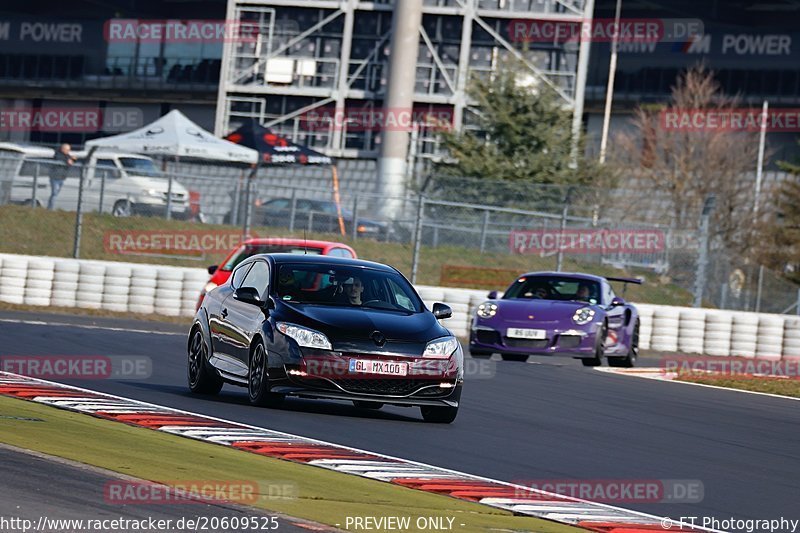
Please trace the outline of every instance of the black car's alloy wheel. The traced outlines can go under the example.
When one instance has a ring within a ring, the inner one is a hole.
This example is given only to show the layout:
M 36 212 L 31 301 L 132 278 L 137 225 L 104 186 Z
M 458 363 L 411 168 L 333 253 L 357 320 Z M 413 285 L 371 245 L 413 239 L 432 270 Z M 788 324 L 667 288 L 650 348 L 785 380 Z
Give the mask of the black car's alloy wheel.
M 443 423 L 448 424 L 453 422 L 457 416 L 458 411 L 458 407 L 442 406 L 421 406 L 420 408 L 422 417 L 426 422 L 435 423 Z
M 254 348 L 250 358 L 248 377 L 248 394 L 250 403 L 257 406 L 276 407 L 282 403 L 284 396 L 280 394 L 272 393 L 270 389 L 268 376 L 266 352 L 264 348 L 263 343 L 259 342 Z
M 207 347 L 201 330 L 197 329 L 193 335 L 188 350 L 188 381 L 190 390 L 195 393 L 206 394 L 217 394 L 221 389 L 223 385 L 223 381 L 209 370 L 206 365 Z

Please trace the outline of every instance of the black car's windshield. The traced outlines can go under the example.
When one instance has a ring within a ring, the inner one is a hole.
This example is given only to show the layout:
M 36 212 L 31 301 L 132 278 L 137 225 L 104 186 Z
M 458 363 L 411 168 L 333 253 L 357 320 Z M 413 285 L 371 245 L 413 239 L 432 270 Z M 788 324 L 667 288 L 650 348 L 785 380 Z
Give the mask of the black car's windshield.
M 277 294 L 280 299 L 287 302 L 349 307 L 358 307 L 408 312 L 423 312 L 423 304 L 411 286 L 403 277 L 396 273 L 370 269 L 324 264 L 286 264 L 279 266 L 277 280 Z
M 323 252 L 320 248 L 302 247 L 304 246 L 273 244 L 247 244 L 240 247 L 222 267 L 221 271 L 231 271 L 242 262 L 253 255 L 269 253 L 289 253 L 305 255 L 319 255 Z
M 570 301 L 584 301 L 596 305 L 600 299 L 600 285 L 596 280 L 559 276 L 522 276 L 503 294 L 503 299 L 536 299 Z

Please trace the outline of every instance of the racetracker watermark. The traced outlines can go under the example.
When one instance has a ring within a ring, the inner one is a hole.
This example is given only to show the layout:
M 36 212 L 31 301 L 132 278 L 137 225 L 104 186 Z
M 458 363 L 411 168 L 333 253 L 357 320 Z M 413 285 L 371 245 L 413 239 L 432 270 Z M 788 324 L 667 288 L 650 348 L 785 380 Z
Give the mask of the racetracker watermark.
M 150 20 L 128 19 L 111 19 L 104 24 L 104 37 L 108 43 L 242 43 L 258 43 L 260 28 L 256 23 L 241 21 L 213 20 Z
M 559 44 L 583 42 L 612 42 L 616 35 L 619 43 L 686 42 L 704 36 L 704 22 L 699 19 L 681 19 L 645 18 L 643 19 L 621 19 L 618 25 L 615 19 L 555 20 L 539 20 L 517 19 L 511 21 L 508 26 L 508 35 L 511 42 L 524 43 L 538 43 Z
M 786 379 L 800 379 L 800 358 L 785 358 L 778 360 L 773 360 L 731 357 L 727 358 L 703 357 L 668 357 L 661 358 L 660 367 L 663 373 L 672 375 L 689 374 L 711 374 L 720 375 L 730 379 L 747 379 L 755 377 Z
M 338 110 L 334 107 L 328 106 L 314 109 L 302 115 L 301 119 L 309 130 L 320 131 L 340 131 L 361 132 L 400 131 L 411 132 L 416 127 L 424 126 L 435 131 L 447 131 L 452 128 L 454 121 L 454 111 L 452 107 L 444 106 L 434 106 L 422 108 L 401 108 L 377 109 L 370 107 L 354 107 Z
M 151 358 L 146 356 L 113 356 L 91 355 L 65 356 L 24 356 L 6 355 L 0 357 L 0 371 L 44 379 L 73 379 L 96 380 L 110 379 L 115 380 L 137 380 L 146 379 L 152 376 L 153 363 Z
M 250 480 L 187 480 L 158 482 L 138 481 L 114 480 L 104 484 L 104 502 L 119 505 L 188 504 L 228 503 L 253 504 L 261 499 L 276 500 L 295 500 L 299 493 L 297 484 L 289 482 L 261 482 Z
M 611 230 L 589 229 L 544 229 L 528 231 L 511 231 L 509 237 L 509 245 L 512 253 L 525 254 L 551 253 L 561 251 L 566 253 L 581 254 L 614 253 L 651 253 L 664 251 L 666 244 L 665 232 L 658 230 Z
M 0 108 L 0 131 L 11 132 L 60 132 L 91 133 L 100 131 L 109 132 L 124 132 L 141 127 L 144 123 L 142 109 L 130 107 L 117 107 L 99 108 L 95 107 L 75 108 L 71 107 L 55 108 Z
M 241 232 L 221 230 L 217 231 L 189 230 L 167 231 L 149 230 L 151 231 L 108 231 L 104 233 L 103 242 L 106 253 L 125 254 L 145 254 L 190 255 L 201 256 L 205 254 L 222 253 L 227 253 L 241 245 L 246 239 Z
M 600 503 L 700 503 L 704 497 L 704 486 L 701 480 L 684 479 L 594 479 L 584 480 L 554 479 L 552 480 L 536 480 L 514 483 L 522 487 L 517 488 L 515 497 L 524 499 L 539 500 L 551 499 L 548 495 L 542 493 L 553 493 L 563 496 Z
M 332 358 L 327 356 L 321 357 L 311 355 L 304 357 L 300 367 L 289 371 L 289 375 L 297 377 L 331 379 L 344 378 L 355 380 L 394 379 L 404 379 L 410 376 L 420 379 L 428 379 L 434 382 L 442 376 L 455 377 L 458 371 L 456 358 L 440 359 L 410 358 L 406 361 L 382 360 L 383 365 L 372 365 L 368 367 L 357 367 L 351 362 L 357 359 L 344 356 Z M 496 374 L 496 362 L 485 359 L 474 359 L 470 358 L 464 360 L 464 378 L 469 379 L 493 379 Z M 373 363 L 369 355 L 359 357 Z M 377 374 L 381 372 L 386 374 Z
M 768 132 L 783 133 L 795 133 L 800 132 L 800 108 L 769 109 L 765 116 L 762 108 L 735 108 L 733 109 L 670 109 L 662 110 L 659 115 L 659 123 L 662 130 L 669 131 L 692 132 L 735 132 L 756 133 L 764 129 Z

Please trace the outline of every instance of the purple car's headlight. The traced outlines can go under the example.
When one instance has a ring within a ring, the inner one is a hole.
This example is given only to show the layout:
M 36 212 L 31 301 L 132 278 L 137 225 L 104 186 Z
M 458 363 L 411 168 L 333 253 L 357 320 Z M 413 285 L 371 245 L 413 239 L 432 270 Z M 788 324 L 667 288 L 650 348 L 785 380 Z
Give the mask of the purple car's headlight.
M 477 315 L 482 318 L 490 318 L 496 315 L 499 309 L 498 305 L 490 302 L 486 302 L 478 306 Z
M 572 318 L 575 323 L 579 325 L 585 325 L 592 321 L 595 315 L 595 311 L 588 307 L 583 307 L 576 311 Z

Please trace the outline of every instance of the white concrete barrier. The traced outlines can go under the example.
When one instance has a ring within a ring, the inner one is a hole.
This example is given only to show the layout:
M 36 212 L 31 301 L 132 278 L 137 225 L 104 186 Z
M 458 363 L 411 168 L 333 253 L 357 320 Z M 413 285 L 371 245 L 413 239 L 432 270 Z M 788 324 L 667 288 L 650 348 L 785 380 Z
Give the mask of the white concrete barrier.
M 200 293 L 209 278 L 206 269 L 130 263 L 0 254 L 0 301 L 20 304 L 101 309 L 124 312 L 192 317 Z M 795 316 L 637 304 L 640 318 L 640 345 L 641 349 L 721 356 L 737 356 L 776 359 L 783 357 L 800 357 L 800 317 Z M 417 290 L 429 309 L 436 302 L 446 303 L 453 309 L 453 317 L 441 322 L 458 336 L 468 336 L 471 319 L 477 306 L 488 299 L 488 291 L 418 285 Z

